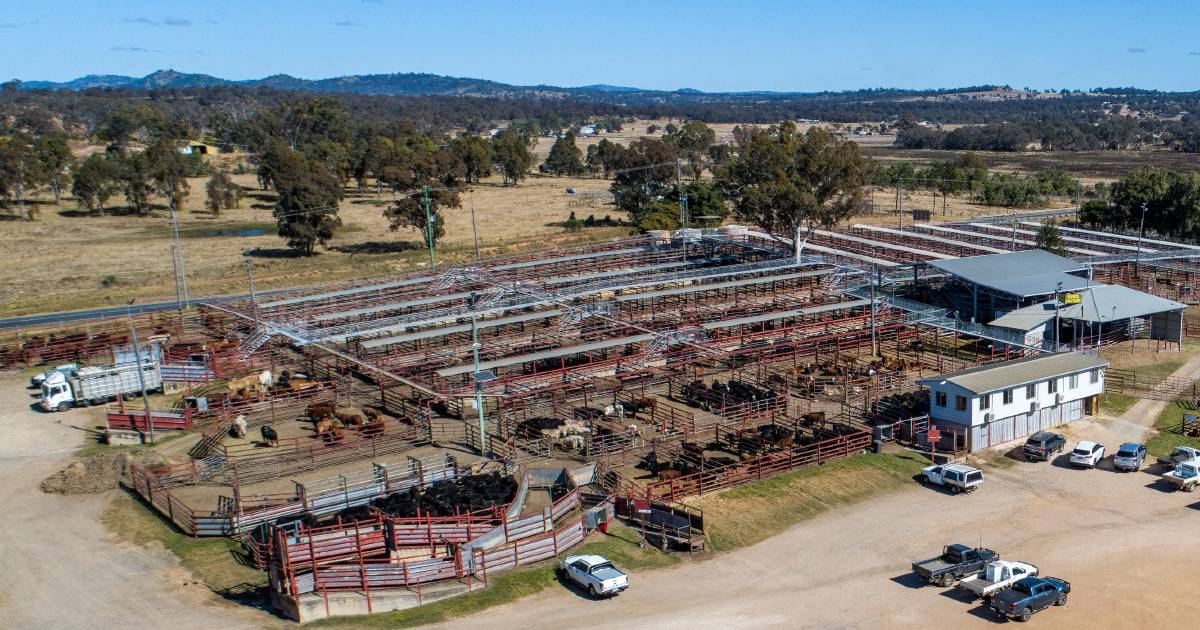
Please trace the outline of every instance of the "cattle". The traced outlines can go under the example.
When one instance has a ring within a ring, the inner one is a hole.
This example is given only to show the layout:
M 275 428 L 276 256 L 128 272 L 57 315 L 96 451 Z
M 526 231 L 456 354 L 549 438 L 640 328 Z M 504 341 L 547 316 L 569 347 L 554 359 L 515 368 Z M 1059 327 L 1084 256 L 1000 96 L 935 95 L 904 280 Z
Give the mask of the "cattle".
M 261 437 L 267 445 L 274 446 L 278 446 L 278 433 L 270 426 L 265 425 L 260 428 Z
M 323 402 L 312 403 L 307 406 L 304 413 L 309 417 L 310 421 L 314 422 L 323 417 L 333 415 L 336 410 L 336 404 L 331 401 L 321 401 Z
M 583 435 L 571 434 L 561 438 L 558 444 L 562 449 L 569 451 L 584 451 L 585 439 Z
M 324 417 L 314 422 L 314 431 L 317 436 L 322 436 L 331 432 L 337 427 L 336 420 L 331 417 Z
M 371 407 L 365 407 L 361 410 L 369 421 L 370 424 L 383 421 L 383 416 L 382 412 L 375 408 Z
M 683 474 L 678 470 L 672 469 L 663 470 L 657 473 L 659 481 L 667 481 L 680 478 Z
M 239 414 L 231 424 L 230 428 L 230 432 L 233 437 L 241 439 L 241 438 L 245 438 L 247 431 L 247 418 L 245 414 Z
M 366 418 L 362 411 L 352 407 L 335 408 L 333 415 L 346 427 L 353 426 L 360 426 L 366 422 Z

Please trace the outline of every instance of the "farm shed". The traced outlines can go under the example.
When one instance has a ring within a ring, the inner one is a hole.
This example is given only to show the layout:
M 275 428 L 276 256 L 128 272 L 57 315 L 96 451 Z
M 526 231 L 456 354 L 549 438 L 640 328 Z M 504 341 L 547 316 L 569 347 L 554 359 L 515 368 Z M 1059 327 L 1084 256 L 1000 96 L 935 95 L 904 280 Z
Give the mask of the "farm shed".
M 954 447 L 974 451 L 1019 439 L 1037 431 L 1080 419 L 1086 414 L 1094 413 L 1099 396 L 1104 390 L 1104 369 L 1109 364 L 1105 360 L 1082 353 L 1062 353 L 1023 358 L 983 365 L 918 381 L 922 385 L 930 388 L 930 417 L 933 423 L 958 442 Z
M 1182 340 L 1184 304 L 1122 286 L 1121 285 L 1093 285 L 1078 293 L 1077 302 L 1058 305 L 1057 312 L 1064 340 L 1096 339 L 1102 343 L 1104 339 L 1115 340 L 1143 337 L 1179 344 Z M 1025 332 L 1027 342 L 1055 339 L 1053 322 L 1056 315 L 1056 302 L 1052 300 L 1014 310 L 993 320 L 989 325 Z
M 1039 250 L 1029 250 L 1009 253 L 967 257 L 949 260 L 927 260 L 927 265 L 950 276 L 949 293 L 956 296 L 956 302 L 962 303 L 959 310 L 968 312 L 972 321 L 985 322 L 993 319 L 1004 312 L 1025 306 L 1037 299 L 1052 295 L 1059 291 L 1073 291 L 1088 288 L 1091 283 L 1087 268 L 1080 262 Z

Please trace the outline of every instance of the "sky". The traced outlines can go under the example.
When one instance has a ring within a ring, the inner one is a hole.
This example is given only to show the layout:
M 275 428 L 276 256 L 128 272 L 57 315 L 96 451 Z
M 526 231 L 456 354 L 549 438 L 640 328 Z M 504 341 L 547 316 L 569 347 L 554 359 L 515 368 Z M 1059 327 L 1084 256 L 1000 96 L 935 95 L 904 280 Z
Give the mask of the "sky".
M 583 2 L 530 0 L 515 1 L 285 0 L 121 1 L 81 2 L 0 0 L 8 6 L 0 14 L 0 81 L 12 78 L 62 81 L 89 74 L 145 75 L 162 68 L 234 79 L 258 78 L 280 73 L 311 79 L 353 74 L 420 72 L 489 79 L 511 84 L 573 86 L 602 83 L 660 89 L 811 91 L 888 87 L 920 89 L 992 84 L 1047 89 L 1124 86 L 1179 91 L 1200 90 L 1200 3 L 1189 0 L 1128 2 L 980 1 L 708 1 Z

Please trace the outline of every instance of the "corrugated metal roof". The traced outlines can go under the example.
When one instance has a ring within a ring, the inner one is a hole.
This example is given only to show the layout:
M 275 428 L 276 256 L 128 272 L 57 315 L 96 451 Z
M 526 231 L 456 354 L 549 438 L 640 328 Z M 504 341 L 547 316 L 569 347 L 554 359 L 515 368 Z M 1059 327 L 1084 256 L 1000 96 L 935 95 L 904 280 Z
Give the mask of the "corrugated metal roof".
M 819 270 L 778 275 L 772 275 L 706 284 L 695 284 L 687 286 L 640 293 L 633 293 L 619 296 L 615 299 L 619 302 L 634 301 L 662 297 L 745 286 L 827 275 L 833 273 L 832 268 Z
M 569 356 L 586 352 L 611 348 L 653 340 L 656 336 L 652 334 L 645 334 L 612 339 L 563 347 L 521 355 L 514 356 L 480 362 L 479 370 L 491 370 L 497 368 L 542 360 Z M 439 376 L 447 377 L 474 372 L 473 363 L 459 366 L 440 369 L 436 372 Z
M 1005 253 L 1007 251 L 983 245 L 929 235 L 912 231 L 900 230 L 886 227 L 863 224 L 855 224 L 851 226 L 853 228 L 882 233 L 899 235 L 908 238 L 916 238 L 933 242 L 937 242 L 954 246 L 973 249 L 990 253 Z
M 548 265 L 613 256 L 645 252 L 653 249 L 648 247 L 634 247 L 581 254 L 542 259 L 538 259 L 495 266 L 491 270 L 512 270 L 538 266 Z
M 937 259 L 951 259 L 955 258 L 954 256 L 936 252 L 870 239 L 863 238 L 843 233 L 817 229 L 812 233 L 831 238 L 835 238 L 866 245 L 876 248 L 882 248 L 919 255 L 926 256 Z
M 1016 296 L 1033 296 L 1054 293 L 1060 281 L 1063 291 L 1071 291 L 1087 287 L 1089 283 L 1088 279 L 1070 274 L 1086 270 L 1079 262 L 1040 250 L 1027 250 L 1015 252 L 926 262 L 931 266 L 961 278 L 972 283 Z
M 739 325 L 751 324 L 780 319 L 855 308 L 869 305 L 872 300 L 866 299 L 856 300 L 826 304 L 799 309 L 766 313 L 758 315 L 732 319 L 716 321 L 702 324 L 702 329 L 709 330 L 721 328 L 727 328 Z
M 1103 323 L 1147 316 L 1186 308 L 1185 304 L 1141 292 L 1124 286 L 1099 284 L 1084 290 L 1079 304 L 1063 305 L 1059 307 L 1059 317 L 1065 320 L 1075 320 L 1094 323 Z M 1005 328 L 1030 331 L 1055 317 L 1054 301 L 1048 301 L 1012 311 L 993 321 L 989 325 Z
M 406 342 L 439 337 L 472 330 L 470 323 L 438 328 L 365 341 L 361 344 L 363 348 L 372 348 Z M 554 309 L 515 316 L 492 319 L 482 319 L 476 322 L 476 329 L 482 329 L 555 317 L 562 314 L 561 310 Z
M 984 394 L 1020 386 L 1052 378 L 1109 366 L 1109 362 L 1100 358 L 1076 352 L 1034 356 L 980 366 L 957 372 L 920 380 L 919 384 L 930 386 L 946 381 L 959 386 L 975 394 Z
M 433 276 L 426 276 L 379 284 L 375 284 L 344 289 L 266 302 L 259 304 L 259 308 L 268 308 L 300 303 L 307 301 L 327 299 L 352 295 L 365 292 L 378 291 L 424 283 L 434 280 Z

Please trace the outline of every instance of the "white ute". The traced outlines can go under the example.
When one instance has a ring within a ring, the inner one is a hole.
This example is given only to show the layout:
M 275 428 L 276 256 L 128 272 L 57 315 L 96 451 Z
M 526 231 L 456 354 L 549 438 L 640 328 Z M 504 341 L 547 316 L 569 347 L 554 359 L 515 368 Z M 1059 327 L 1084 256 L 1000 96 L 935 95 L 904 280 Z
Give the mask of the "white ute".
M 1192 459 L 1180 463 L 1172 470 L 1164 473 L 1161 477 L 1165 482 L 1176 488 L 1188 492 L 1194 492 L 1200 483 L 1200 459 Z
M 969 466 L 958 464 L 928 466 L 923 469 L 920 477 L 921 483 L 948 487 L 954 495 L 963 492 L 972 492 L 983 483 L 983 473 L 978 469 Z
M 626 575 L 617 569 L 604 557 L 596 555 L 578 555 L 566 557 L 562 562 L 562 568 L 568 579 L 585 589 L 593 596 L 612 596 L 628 588 L 628 579 Z
M 984 570 L 960 580 L 957 587 L 971 592 L 976 596 L 987 599 L 996 593 L 1008 588 L 1019 579 L 1037 576 L 1039 572 L 1038 568 L 1030 564 L 1014 561 L 996 560 L 987 564 Z

